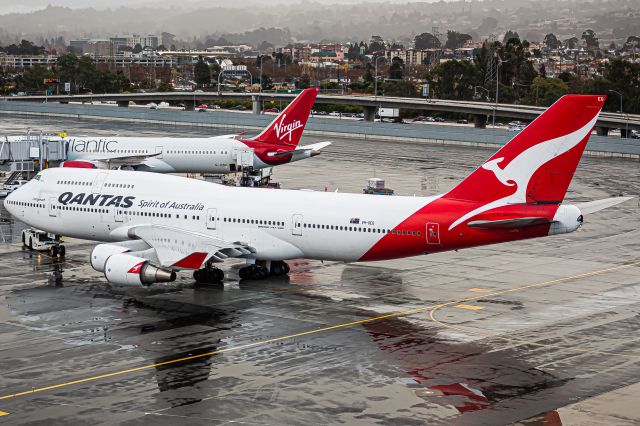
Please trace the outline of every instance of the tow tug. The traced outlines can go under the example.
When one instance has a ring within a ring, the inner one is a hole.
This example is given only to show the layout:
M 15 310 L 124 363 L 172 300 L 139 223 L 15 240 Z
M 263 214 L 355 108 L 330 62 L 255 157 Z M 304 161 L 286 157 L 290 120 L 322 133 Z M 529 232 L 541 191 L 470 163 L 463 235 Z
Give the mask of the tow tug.
M 44 231 L 31 228 L 27 228 L 22 231 L 22 240 L 23 246 L 29 248 L 27 249 L 43 252 L 48 252 L 53 257 L 65 257 L 66 253 L 66 249 L 60 236 L 51 234 Z

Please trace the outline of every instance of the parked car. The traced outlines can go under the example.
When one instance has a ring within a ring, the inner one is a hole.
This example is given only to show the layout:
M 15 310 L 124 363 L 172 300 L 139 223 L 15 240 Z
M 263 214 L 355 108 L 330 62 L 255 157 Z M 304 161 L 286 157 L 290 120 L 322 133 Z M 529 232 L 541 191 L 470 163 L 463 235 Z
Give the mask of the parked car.
M 266 113 L 278 113 L 280 112 L 278 108 L 268 108 L 263 111 Z
M 522 131 L 525 127 L 526 126 L 518 125 L 509 125 L 507 129 L 509 131 L 518 132 Z
M 208 108 L 209 107 L 205 104 L 202 104 L 196 107 L 197 111 L 202 112 L 206 112 Z
M 230 110 L 242 111 L 246 111 L 247 109 L 248 108 L 243 105 L 237 105 L 229 109 L 232 109 Z
M 457 119 L 457 124 L 468 124 L 468 120 L 464 119 L 459 119 L 458 121 Z
M 435 117 L 434 120 L 434 122 L 446 122 L 446 119 L 445 119 L 441 117 Z

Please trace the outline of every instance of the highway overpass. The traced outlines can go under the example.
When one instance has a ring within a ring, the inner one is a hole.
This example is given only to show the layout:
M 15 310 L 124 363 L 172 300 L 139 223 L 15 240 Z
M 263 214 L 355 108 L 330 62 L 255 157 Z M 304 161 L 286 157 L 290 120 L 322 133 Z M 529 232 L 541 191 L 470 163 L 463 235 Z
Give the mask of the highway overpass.
M 433 112 L 451 112 L 473 115 L 476 127 L 486 127 L 487 118 L 495 113 L 496 117 L 526 120 L 530 121 L 536 118 L 546 108 L 525 105 L 497 104 L 493 103 L 380 96 L 357 95 L 319 94 L 315 103 L 360 106 L 365 110 L 365 120 L 373 121 L 377 108 L 381 107 L 418 110 Z M 0 101 L 23 101 L 68 103 L 73 102 L 115 102 L 120 106 L 126 107 L 132 101 L 138 104 L 157 102 L 184 103 L 187 110 L 193 110 L 197 104 L 225 100 L 252 101 L 254 113 L 260 113 L 262 101 L 290 101 L 296 94 L 266 92 L 258 93 L 210 92 L 193 91 L 195 92 L 170 92 L 72 95 L 0 97 Z M 621 136 L 626 138 L 631 130 L 640 130 L 640 115 L 632 115 L 613 113 L 602 113 L 596 125 L 598 135 L 606 136 L 610 129 L 621 129 Z

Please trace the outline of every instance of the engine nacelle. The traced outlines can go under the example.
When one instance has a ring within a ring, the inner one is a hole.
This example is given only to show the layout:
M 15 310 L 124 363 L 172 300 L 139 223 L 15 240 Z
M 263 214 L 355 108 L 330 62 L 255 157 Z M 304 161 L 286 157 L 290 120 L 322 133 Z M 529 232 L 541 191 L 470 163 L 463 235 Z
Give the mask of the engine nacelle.
M 107 260 L 105 266 L 104 274 L 107 280 L 112 283 L 131 286 L 147 286 L 154 283 L 163 282 L 173 282 L 176 278 L 176 273 L 171 270 L 151 265 L 147 259 L 122 253 L 111 255 Z
M 583 217 L 579 207 L 572 205 L 560 205 L 554 216 L 553 221 L 549 230 L 549 235 L 551 235 L 574 232 L 583 224 Z
M 106 262 L 110 256 L 131 251 L 143 250 L 149 247 L 147 244 L 140 240 L 136 240 L 132 241 L 126 241 L 115 244 L 100 244 L 93 248 L 90 257 L 91 265 L 97 272 L 104 272 Z

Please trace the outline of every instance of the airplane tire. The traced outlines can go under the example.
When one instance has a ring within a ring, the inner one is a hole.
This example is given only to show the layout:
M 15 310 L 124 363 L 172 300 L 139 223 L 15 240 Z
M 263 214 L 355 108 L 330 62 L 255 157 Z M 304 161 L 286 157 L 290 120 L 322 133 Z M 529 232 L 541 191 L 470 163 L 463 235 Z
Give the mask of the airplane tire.
M 50 252 L 51 252 L 51 256 L 55 258 L 56 257 L 57 257 L 59 253 L 58 248 L 59 247 L 55 246 L 56 245 L 52 246 Z
M 217 268 L 213 268 L 209 269 L 202 269 L 194 271 L 193 276 L 197 283 L 203 284 L 214 283 L 219 283 L 223 281 L 224 277 L 224 272 Z
M 60 245 L 58 250 L 58 254 L 60 258 L 61 258 L 65 257 L 66 253 L 66 247 L 64 245 Z

